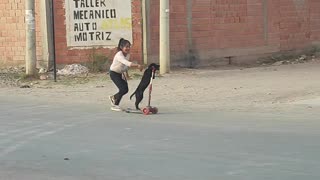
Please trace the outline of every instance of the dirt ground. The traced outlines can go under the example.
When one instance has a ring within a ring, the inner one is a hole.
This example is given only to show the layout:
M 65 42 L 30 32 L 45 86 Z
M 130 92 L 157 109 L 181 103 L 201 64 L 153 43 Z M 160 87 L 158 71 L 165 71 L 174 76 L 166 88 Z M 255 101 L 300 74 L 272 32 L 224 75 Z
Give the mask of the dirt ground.
M 261 66 L 252 68 L 226 67 L 199 69 L 175 69 L 170 73 L 155 79 L 152 95 L 152 104 L 158 107 L 161 112 L 166 113 L 189 112 L 214 111 L 227 111 L 280 113 L 286 111 L 311 113 L 316 112 L 320 112 L 320 85 L 319 81 L 320 73 L 320 58 L 306 63 L 281 65 L 279 66 Z M 91 74 L 87 77 L 73 77 L 71 78 L 59 77 L 57 83 L 50 80 L 40 80 L 29 82 L 30 88 L 24 88 L 5 86 L 0 87 L 0 96 L 11 96 L 14 98 L 30 98 L 37 100 L 44 101 L 48 103 L 89 104 L 93 106 L 100 106 L 110 109 L 110 103 L 107 96 L 114 94 L 117 90 L 105 72 L 100 74 Z M 131 72 L 133 79 L 129 80 L 129 93 L 123 99 L 121 103 L 121 107 L 134 107 L 134 100 L 130 101 L 129 96 L 135 89 L 139 82 L 141 73 L 137 72 Z M 148 91 L 146 91 L 141 107 L 147 104 Z

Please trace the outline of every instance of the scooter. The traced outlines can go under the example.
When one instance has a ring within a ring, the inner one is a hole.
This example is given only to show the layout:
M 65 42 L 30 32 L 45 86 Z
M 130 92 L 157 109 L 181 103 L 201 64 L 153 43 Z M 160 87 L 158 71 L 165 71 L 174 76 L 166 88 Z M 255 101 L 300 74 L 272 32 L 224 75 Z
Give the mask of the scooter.
M 148 105 L 142 109 L 142 111 L 130 109 L 131 108 L 126 109 L 125 112 L 130 113 L 143 113 L 145 115 L 153 114 L 157 114 L 158 112 L 158 108 L 156 107 L 151 106 L 151 96 L 153 85 L 152 86 L 153 82 L 153 77 L 155 76 L 155 72 L 156 70 L 154 67 L 152 70 L 151 81 L 150 79 L 149 90 L 149 94 Z
M 146 107 L 142 109 L 143 114 L 145 115 L 149 115 L 150 113 L 155 114 L 159 113 L 158 112 L 158 108 L 156 107 L 154 107 L 150 105 L 151 103 L 151 96 L 153 84 L 153 78 L 155 75 L 155 70 L 156 72 L 155 68 L 152 69 L 152 73 L 151 80 L 149 86 L 149 93 L 148 106 L 146 106 Z

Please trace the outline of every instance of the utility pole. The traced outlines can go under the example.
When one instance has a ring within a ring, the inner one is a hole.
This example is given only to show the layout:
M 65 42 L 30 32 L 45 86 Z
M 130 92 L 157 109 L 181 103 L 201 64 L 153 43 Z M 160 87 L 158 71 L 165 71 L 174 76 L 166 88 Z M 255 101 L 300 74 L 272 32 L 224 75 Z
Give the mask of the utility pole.
M 42 38 L 42 58 L 43 62 L 39 65 L 44 67 L 48 70 L 52 69 L 53 65 L 53 50 L 52 25 L 52 0 L 41 0 L 40 3 L 40 26 Z
M 150 10 L 150 4 L 149 0 L 142 0 L 142 15 L 143 23 L 142 27 L 143 33 L 143 52 L 143 58 L 144 64 L 148 64 L 148 52 L 149 34 L 148 30 L 149 24 L 149 17 L 148 17 Z
M 26 29 L 26 58 L 25 56 L 26 62 L 26 74 L 29 75 L 35 75 L 36 73 L 36 42 L 35 23 L 35 0 L 26 0 L 26 5 L 25 3 L 26 11 L 25 17 Z
M 160 62 L 160 74 L 170 73 L 170 51 L 169 24 L 169 0 L 160 0 L 160 52 L 159 56 Z

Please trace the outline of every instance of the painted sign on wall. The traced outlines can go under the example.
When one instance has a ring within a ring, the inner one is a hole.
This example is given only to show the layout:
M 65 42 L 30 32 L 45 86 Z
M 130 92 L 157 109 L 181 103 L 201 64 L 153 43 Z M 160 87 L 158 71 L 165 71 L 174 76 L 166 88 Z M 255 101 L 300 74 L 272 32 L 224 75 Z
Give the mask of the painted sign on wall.
M 132 43 L 132 21 L 131 4 L 131 0 L 65 0 L 66 7 L 66 11 L 67 43 L 68 47 L 87 47 L 100 46 L 113 47 L 117 46 L 120 38 L 124 38 L 130 40 Z

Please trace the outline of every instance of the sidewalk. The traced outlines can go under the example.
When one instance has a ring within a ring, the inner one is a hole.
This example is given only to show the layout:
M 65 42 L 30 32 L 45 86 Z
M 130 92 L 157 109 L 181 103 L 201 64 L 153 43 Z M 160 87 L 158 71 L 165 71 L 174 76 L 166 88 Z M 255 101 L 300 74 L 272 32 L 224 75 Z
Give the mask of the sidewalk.
M 163 77 L 159 77 L 154 80 L 154 85 L 152 97 L 152 104 L 160 109 L 160 111 L 173 112 L 229 111 L 256 112 L 279 112 L 290 109 L 297 109 L 303 111 L 317 111 L 320 107 L 320 85 L 319 81 L 320 73 L 320 59 L 315 61 L 301 64 L 295 64 L 276 66 L 265 66 L 241 69 L 236 67 L 225 69 L 220 68 L 196 69 L 181 69 L 175 70 Z M 32 88 L 28 89 L 14 88 L 0 88 L 0 96 L 29 97 L 48 102 L 65 103 L 88 103 L 93 105 L 104 106 L 108 109 L 110 104 L 108 99 L 108 95 L 114 94 L 117 90 L 106 74 L 98 74 L 86 79 L 84 78 L 78 78 L 71 81 L 59 81 L 57 84 L 52 81 L 39 81 L 39 84 L 34 84 Z M 123 99 L 120 106 L 127 107 L 134 107 L 134 99 L 130 102 L 129 97 L 135 89 L 140 81 L 140 77 L 129 81 L 129 92 Z M 144 101 L 141 103 L 141 107 L 146 106 L 148 94 L 146 89 Z

